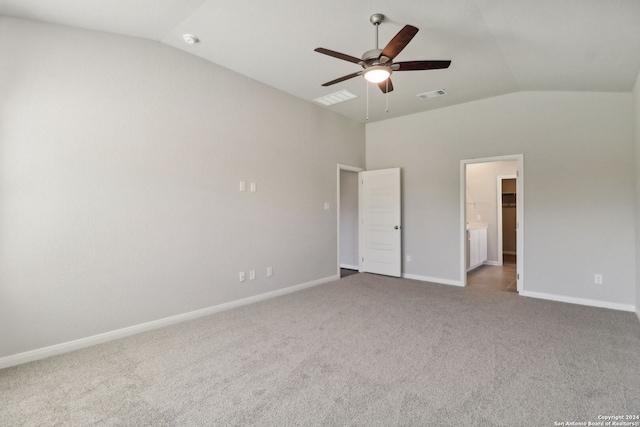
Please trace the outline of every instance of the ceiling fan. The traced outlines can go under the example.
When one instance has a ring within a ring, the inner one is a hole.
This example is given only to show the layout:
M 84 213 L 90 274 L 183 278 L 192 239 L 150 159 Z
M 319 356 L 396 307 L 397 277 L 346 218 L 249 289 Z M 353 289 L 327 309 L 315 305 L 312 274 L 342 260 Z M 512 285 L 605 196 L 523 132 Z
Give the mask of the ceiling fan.
M 429 60 L 396 62 L 392 61 L 409 43 L 420 29 L 410 25 L 405 25 L 383 49 L 378 49 L 378 26 L 384 19 L 384 15 L 378 13 L 370 16 L 370 21 L 376 28 L 375 42 L 376 48 L 368 51 L 363 54 L 361 59 L 324 48 L 316 48 L 314 51 L 363 66 L 363 70 L 336 79 L 323 84 L 322 86 L 328 86 L 362 75 L 370 82 L 378 84 L 383 93 L 387 93 L 393 90 L 393 86 L 390 77 L 393 71 L 408 71 L 438 69 L 448 68 L 451 62 L 450 60 Z

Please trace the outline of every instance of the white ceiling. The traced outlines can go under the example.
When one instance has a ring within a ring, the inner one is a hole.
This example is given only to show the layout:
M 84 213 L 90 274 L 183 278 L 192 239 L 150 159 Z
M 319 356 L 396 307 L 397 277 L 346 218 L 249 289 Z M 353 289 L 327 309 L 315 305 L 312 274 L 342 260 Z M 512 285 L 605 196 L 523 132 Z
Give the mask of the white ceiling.
M 235 0 L 231 1 L 201 0 L 0 0 L 0 14 L 156 40 L 201 57 L 308 101 L 344 89 L 356 94 L 357 98 L 327 108 L 359 121 L 366 121 L 367 90 L 364 79 L 359 77 L 328 87 L 321 87 L 322 83 L 359 70 L 358 65 L 313 52 L 314 47 L 322 47 L 358 57 L 375 46 L 375 29 L 368 19 L 372 13 L 383 13 L 387 18 L 380 28 L 380 49 L 407 23 L 421 30 L 395 61 L 452 59 L 451 68 L 443 70 L 396 72 L 391 76 L 395 87 L 388 97 L 389 111 L 385 113 L 385 97 L 376 86 L 369 86 L 369 121 L 375 121 L 517 91 L 631 91 L 640 69 L 640 0 L 404 0 L 400 1 L 378 0 Z M 415 95 L 444 88 L 450 95 L 422 101 Z M 181 36 L 186 33 L 196 34 L 202 42 L 192 46 L 185 44 Z

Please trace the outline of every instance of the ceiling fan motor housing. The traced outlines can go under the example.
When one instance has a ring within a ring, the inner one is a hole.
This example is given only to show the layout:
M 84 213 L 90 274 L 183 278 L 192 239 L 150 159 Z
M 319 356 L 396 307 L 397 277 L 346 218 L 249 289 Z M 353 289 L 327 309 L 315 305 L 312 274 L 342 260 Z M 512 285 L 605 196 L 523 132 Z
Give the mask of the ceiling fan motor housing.
M 388 66 L 391 61 L 391 59 L 385 56 L 380 56 L 382 49 L 375 49 L 365 52 L 362 56 L 362 60 L 359 64 L 365 69 L 376 66 Z
M 382 49 L 373 49 L 366 52 L 362 55 L 362 58 L 365 62 L 370 60 L 377 59 L 382 51 Z

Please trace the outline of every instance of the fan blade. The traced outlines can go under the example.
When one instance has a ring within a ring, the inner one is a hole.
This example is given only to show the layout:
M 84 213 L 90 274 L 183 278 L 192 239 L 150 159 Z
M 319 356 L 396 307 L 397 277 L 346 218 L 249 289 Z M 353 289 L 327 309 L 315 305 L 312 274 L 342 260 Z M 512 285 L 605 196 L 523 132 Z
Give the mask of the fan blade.
M 353 73 L 336 79 L 326 83 L 322 84 L 322 86 L 328 86 L 347 80 L 353 78 L 362 74 L 362 71 L 354 73 Z
M 314 51 L 330 56 L 340 59 L 358 64 L 363 61 L 361 59 L 334 51 L 328 49 L 320 48 L 315 48 Z
M 395 71 L 406 71 L 421 70 L 440 69 L 444 69 L 448 68 L 451 63 L 451 60 L 425 60 L 423 61 L 413 61 L 399 62 L 392 65 L 392 69 Z M 398 66 L 397 68 L 394 66 Z
M 392 60 L 403 50 L 416 34 L 419 30 L 417 28 L 410 25 L 406 25 L 403 29 L 399 31 L 383 50 L 380 56 L 384 56 L 389 58 Z
M 383 93 L 387 93 L 393 91 L 393 86 L 392 82 L 390 78 L 385 79 L 387 80 L 378 83 L 379 88 L 381 89 Z

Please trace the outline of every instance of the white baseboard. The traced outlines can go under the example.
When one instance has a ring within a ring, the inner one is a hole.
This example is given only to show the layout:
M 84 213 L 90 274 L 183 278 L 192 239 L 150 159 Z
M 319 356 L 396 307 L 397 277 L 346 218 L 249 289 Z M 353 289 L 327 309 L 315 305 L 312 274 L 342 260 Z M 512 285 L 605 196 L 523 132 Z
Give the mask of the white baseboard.
M 355 265 L 343 264 L 341 262 L 340 267 L 340 268 L 344 268 L 347 269 L 354 270 L 358 271 L 359 270 L 359 266 Z
M 500 262 L 496 261 L 487 261 L 483 262 L 483 265 L 497 266 L 501 266 L 502 264 Z
M 464 286 L 460 281 L 448 279 L 437 278 L 418 275 L 403 273 L 402 276 L 404 278 L 422 281 L 435 283 L 449 285 L 457 286 L 461 287 Z
M 84 338 L 0 358 L 0 369 L 9 367 L 33 361 L 68 352 L 132 335 L 198 318 L 219 312 L 265 300 L 333 281 L 338 280 L 340 276 L 334 275 L 297 285 L 213 306 L 128 327 Z
M 581 305 L 597 307 L 625 311 L 636 312 L 636 306 L 629 304 L 624 304 L 595 300 L 571 297 L 559 295 L 528 291 L 522 291 L 518 293 L 521 296 L 569 303 Z

